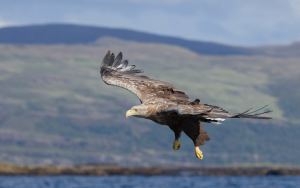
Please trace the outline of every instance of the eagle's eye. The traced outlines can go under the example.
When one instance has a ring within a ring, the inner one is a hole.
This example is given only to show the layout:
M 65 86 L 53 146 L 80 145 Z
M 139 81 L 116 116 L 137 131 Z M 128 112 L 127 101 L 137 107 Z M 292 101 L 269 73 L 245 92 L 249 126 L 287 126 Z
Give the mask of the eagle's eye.
M 138 109 L 134 109 L 135 112 L 138 112 Z

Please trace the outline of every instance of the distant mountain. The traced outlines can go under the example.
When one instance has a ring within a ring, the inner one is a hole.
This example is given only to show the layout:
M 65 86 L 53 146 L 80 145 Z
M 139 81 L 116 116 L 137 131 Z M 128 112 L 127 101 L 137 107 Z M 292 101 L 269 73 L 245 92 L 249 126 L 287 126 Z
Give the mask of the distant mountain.
M 296 42 L 289 45 L 277 46 L 269 46 L 257 47 L 256 49 L 262 52 L 265 56 L 282 57 L 300 57 L 300 42 Z
M 0 43 L 21 44 L 57 44 L 61 43 L 66 44 L 85 44 L 90 43 L 102 37 L 108 36 L 125 40 L 129 40 L 141 42 L 161 43 L 180 46 L 186 48 L 199 54 L 218 55 L 253 55 L 262 54 L 261 49 L 239 47 L 235 47 L 211 42 L 204 42 L 187 40 L 174 37 L 163 36 L 141 32 L 134 31 L 123 29 L 114 29 L 99 27 L 85 26 L 65 24 L 50 24 L 48 25 L 20 26 L 21 27 L 9 27 L 0 29 Z

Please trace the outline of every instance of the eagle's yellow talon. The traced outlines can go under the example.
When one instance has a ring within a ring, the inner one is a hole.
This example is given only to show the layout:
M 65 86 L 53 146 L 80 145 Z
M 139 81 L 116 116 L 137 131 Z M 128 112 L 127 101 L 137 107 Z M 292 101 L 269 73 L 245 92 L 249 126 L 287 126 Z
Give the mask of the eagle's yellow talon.
M 173 143 L 173 148 L 174 150 L 178 150 L 180 148 L 181 144 L 179 141 L 175 140 Z
M 196 157 L 200 159 L 201 161 L 203 158 L 203 154 L 201 150 L 200 151 L 199 147 L 195 147 L 195 151 Z

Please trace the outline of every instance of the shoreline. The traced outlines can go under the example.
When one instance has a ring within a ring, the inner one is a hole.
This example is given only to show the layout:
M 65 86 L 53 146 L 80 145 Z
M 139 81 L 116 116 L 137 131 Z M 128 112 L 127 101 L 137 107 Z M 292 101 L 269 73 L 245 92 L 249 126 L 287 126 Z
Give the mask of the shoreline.
M 148 176 L 159 175 L 182 176 L 254 176 L 277 175 L 293 175 L 300 176 L 300 167 L 241 167 L 236 166 L 232 167 L 220 166 L 186 167 L 128 167 L 116 165 L 19 165 L 7 163 L 0 163 L 0 175 L 68 175 L 95 175 L 99 176 L 120 175 L 143 175 Z

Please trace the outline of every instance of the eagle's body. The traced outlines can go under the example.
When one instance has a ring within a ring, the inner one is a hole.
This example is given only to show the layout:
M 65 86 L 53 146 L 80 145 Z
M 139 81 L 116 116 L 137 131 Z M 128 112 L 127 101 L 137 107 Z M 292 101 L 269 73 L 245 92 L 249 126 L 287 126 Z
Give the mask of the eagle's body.
M 178 140 L 182 131 L 193 140 L 195 146 L 196 156 L 201 159 L 203 158 L 202 152 L 197 148 L 210 139 L 203 127 L 205 126 L 200 122 L 214 123 L 218 123 L 226 118 L 246 118 L 273 119 L 269 117 L 260 117 L 259 114 L 251 114 L 254 112 L 248 112 L 233 114 L 226 111 L 219 107 L 200 103 L 200 100 L 190 101 L 188 96 L 181 90 L 171 84 L 149 78 L 145 76 L 137 76 L 136 73 L 142 73 L 144 70 L 134 70 L 135 66 L 128 66 L 128 61 L 126 60 L 121 63 L 122 57 L 122 52 L 115 58 L 113 52 L 111 55 L 109 50 L 104 59 L 100 68 L 100 73 L 103 80 L 106 84 L 118 86 L 127 89 L 136 95 L 140 100 L 142 104 L 141 105 L 132 107 L 126 114 L 126 116 L 134 116 L 151 120 L 159 124 L 169 126 L 172 131 L 173 129 L 175 136 L 175 140 L 173 144 L 173 147 L 176 151 L 181 145 Z

